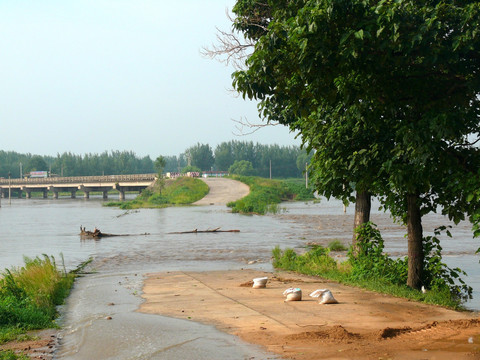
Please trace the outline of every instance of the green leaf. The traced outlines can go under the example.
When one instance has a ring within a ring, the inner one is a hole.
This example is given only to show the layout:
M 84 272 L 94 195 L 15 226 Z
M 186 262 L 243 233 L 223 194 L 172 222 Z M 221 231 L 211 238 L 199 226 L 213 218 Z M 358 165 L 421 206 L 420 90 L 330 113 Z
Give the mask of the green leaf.
M 379 37 L 385 28 L 383 26 L 379 28 L 376 33 L 376 36 Z
M 355 34 L 354 34 L 357 39 L 359 39 L 363 40 L 364 38 L 364 33 L 363 29 L 358 30 L 360 31 L 355 32 Z
M 348 39 L 351 35 L 353 31 L 349 31 L 351 32 L 344 33 L 340 40 L 340 45 L 343 45 Z

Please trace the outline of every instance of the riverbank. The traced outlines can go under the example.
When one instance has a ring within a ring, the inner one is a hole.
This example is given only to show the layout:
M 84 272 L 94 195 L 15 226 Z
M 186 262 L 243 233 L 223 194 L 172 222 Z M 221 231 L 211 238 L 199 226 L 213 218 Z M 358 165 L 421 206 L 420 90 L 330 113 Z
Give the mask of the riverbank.
M 251 270 L 234 270 L 236 271 L 170 272 L 148 274 L 143 291 L 144 302 L 140 307 L 140 312 L 170 316 L 176 318 L 213 325 L 219 329 L 254 344 L 260 345 L 269 351 L 290 359 L 312 360 L 317 359 L 366 359 L 379 358 L 402 359 L 471 359 L 480 357 L 480 323 L 477 312 L 459 312 L 409 301 L 338 284 L 317 278 L 282 272 L 274 273 Z M 339 303 L 322 306 L 307 294 L 319 288 L 329 288 Z M 283 291 L 291 287 L 302 288 L 303 300 L 298 302 L 284 302 Z M 265 289 L 253 289 L 250 282 L 253 278 L 268 276 L 269 281 Z

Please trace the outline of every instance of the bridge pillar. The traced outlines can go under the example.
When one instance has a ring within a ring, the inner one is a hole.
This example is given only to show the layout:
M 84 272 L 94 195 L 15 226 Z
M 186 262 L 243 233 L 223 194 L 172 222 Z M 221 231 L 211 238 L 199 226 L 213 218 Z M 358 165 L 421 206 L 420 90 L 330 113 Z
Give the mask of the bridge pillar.
M 90 192 L 84 189 L 84 199 L 89 199 L 89 194 Z
M 76 198 L 76 191 L 78 190 L 72 190 L 71 193 L 71 198 L 74 199 Z
M 103 191 L 103 199 L 108 199 L 108 190 L 104 190 L 106 191 Z
M 19 190 L 18 191 L 18 198 L 21 199 L 22 199 L 22 197 L 23 193 L 21 189 Z
M 48 191 L 49 190 L 45 189 L 43 191 L 43 197 L 44 199 L 48 198 Z
M 31 190 L 25 189 L 26 197 L 26 199 L 30 199 L 31 197 Z M 20 193 L 21 195 L 21 192 Z
M 58 191 L 54 190 L 52 190 L 53 194 L 53 199 L 58 199 Z
M 119 191 L 119 200 L 121 201 L 125 200 L 125 191 L 120 189 L 116 189 Z

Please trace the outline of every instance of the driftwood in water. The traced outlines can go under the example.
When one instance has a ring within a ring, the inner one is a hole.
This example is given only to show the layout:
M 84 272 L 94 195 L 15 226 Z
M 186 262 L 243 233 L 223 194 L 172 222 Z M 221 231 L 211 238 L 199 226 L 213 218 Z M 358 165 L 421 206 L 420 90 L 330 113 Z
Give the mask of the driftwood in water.
M 175 232 L 171 232 L 167 234 L 182 234 L 201 233 L 215 233 L 234 232 L 240 232 L 240 230 L 220 230 L 220 226 L 219 228 L 212 229 L 202 230 L 195 229 L 191 231 Z
M 100 229 L 95 228 L 94 231 L 90 231 L 85 229 L 85 227 L 80 226 L 80 231 L 81 229 L 80 235 L 81 237 L 98 238 L 108 237 L 123 236 L 147 235 L 149 235 L 149 233 L 137 234 L 118 234 L 104 233 L 99 230 Z

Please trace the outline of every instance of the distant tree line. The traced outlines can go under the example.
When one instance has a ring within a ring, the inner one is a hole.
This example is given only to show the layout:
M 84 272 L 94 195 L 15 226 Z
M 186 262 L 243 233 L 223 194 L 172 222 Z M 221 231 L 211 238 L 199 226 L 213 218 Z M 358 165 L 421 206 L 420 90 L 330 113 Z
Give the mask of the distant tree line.
M 199 171 L 232 171 L 246 175 L 269 177 L 271 172 L 272 177 L 278 178 L 299 177 L 303 176 L 306 163 L 310 161 L 310 157 L 305 151 L 296 146 L 264 145 L 252 142 L 234 141 L 220 143 L 214 150 L 207 144 L 197 144 L 188 148 L 178 156 L 162 156 L 164 163 L 163 172 L 183 172 L 188 170 Z M 21 174 L 25 175 L 32 171 L 48 171 L 52 174 L 60 176 L 85 176 L 152 173 L 157 171 L 154 161 L 149 156 L 139 157 L 132 151 L 106 151 L 100 154 L 90 154 L 79 155 L 68 152 L 54 156 L 45 156 L 29 154 L 23 154 L 12 151 L 0 151 L 0 177 L 8 177 L 9 172 L 12 178 L 19 178 Z
M 153 162 L 150 156 L 138 157 L 133 151 L 118 151 L 104 152 L 100 154 L 92 154 L 78 155 L 67 152 L 53 156 L 44 156 L 28 154 L 22 154 L 11 151 L 0 151 L 0 177 L 8 177 L 9 171 L 12 178 L 20 178 L 20 170 L 24 176 L 31 171 L 49 171 L 50 174 L 61 176 L 84 176 L 107 175 L 129 174 L 154 173 Z
M 248 173 L 242 173 L 242 175 L 252 175 L 264 177 L 269 177 L 271 172 L 272 177 L 279 178 L 298 177 L 302 177 L 304 173 L 306 163 L 310 162 L 310 157 L 305 150 L 295 146 L 263 145 L 258 143 L 239 141 L 221 142 L 214 150 L 207 144 L 197 144 L 189 148 L 183 153 L 178 156 L 165 156 L 165 172 L 180 172 L 186 168 L 203 171 L 230 171 L 238 168 L 240 162 L 248 167 Z

